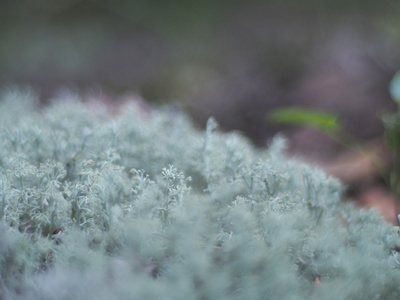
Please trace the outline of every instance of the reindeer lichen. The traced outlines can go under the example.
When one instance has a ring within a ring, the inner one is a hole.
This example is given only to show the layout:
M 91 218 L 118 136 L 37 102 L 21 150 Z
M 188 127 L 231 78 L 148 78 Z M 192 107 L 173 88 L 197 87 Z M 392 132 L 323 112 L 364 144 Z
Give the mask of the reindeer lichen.
M 40 111 L 35 110 L 35 97 L 28 91 L 10 90 L 1 94 L 0 111 L 0 299 L 7 299 L 293 299 L 398 299 L 400 295 L 400 244 L 399 229 L 384 222 L 375 212 L 355 208 L 351 203 L 342 201 L 343 187 L 337 180 L 328 177 L 319 169 L 285 158 L 282 152 L 286 142 L 278 135 L 267 149 L 256 149 L 239 133 L 221 133 L 215 120 L 209 119 L 205 132 L 196 129 L 185 114 L 159 108 L 144 112 L 133 105 L 118 117 L 92 112 L 77 100 L 61 101 Z

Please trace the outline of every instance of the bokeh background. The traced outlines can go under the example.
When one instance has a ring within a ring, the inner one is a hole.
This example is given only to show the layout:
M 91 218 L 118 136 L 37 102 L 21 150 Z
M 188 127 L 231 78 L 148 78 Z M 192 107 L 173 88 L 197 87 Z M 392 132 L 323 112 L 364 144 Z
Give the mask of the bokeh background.
M 400 67 L 400 0 L 287 0 L 277 1 L 205 0 L 201 1 L 179 0 L 2 0 L 0 12 L 0 85 L 29 85 L 35 89 L 43 103 L 47 103 L 64 91 L 71 90 L 91 97 L 106 98 L 112 102 L 132 92 L 151 103 L 177 103 L 191 114 L 199 126 L 203 126 L 209 116 L 213 115 L 225 130 L 241 130 L 258 146 L 264 146 L 270 137 L 280 131 L 289 136 L 296 151 L 315 160 L 323 160 L 337 155 L 338 149 L 334 143 L 312 130 L 275 125 L 266 119 L 267 112 L 279 106 L 294 105 L 322 109 L 339 114 L 347 130 L 362 138 L 373 139 L 383 133 L 378 113 L 396 108 L 388 94 L 388 84 L 392 76 Z

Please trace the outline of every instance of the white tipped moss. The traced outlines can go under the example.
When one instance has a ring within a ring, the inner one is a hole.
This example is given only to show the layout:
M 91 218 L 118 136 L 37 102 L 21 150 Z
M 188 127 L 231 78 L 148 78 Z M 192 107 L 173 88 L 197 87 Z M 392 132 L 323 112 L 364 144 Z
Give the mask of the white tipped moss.
M 60 102 L 40 112 L 33 110 L 33 95 L 12 90 L 9 94 L 1 94 L 0 111 L 0 299 L 239 299 L 398 299 L 400 295 L 399 231 L 383 221 L 373 212 L 356 209 L 349 203 L 341 202 L 343 188 L 337 180 L 328 177 L 319 170 L 294 161 L 287 161 L 282 153 L 286 142 L 278 136 L 267 150 L 256 149 L 242 136 L 236 133 L 223 134 L 219 131 L 215 120 L 209 120 L 205 133 L 194 128 L 186 116 L 161 109 L 144 113 L 132 106 L 117 118 L 94 114 L 77 101 Z

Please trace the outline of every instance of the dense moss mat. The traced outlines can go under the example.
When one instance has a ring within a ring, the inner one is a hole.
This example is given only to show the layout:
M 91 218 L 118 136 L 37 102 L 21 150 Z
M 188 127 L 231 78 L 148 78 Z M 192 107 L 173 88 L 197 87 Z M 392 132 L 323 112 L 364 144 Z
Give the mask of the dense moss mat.
M 281 153 L 286 143 L 280 136 L 276 137 L 267 150 L 256 149 L 242 136 L 236 133 L 220 133 L 215 121 L 210 119 L 204 132 L 195 129 L 184 114 L 165 108 L 144 111 L 133 104 L 117 117 L 91 111 L 76 99 L 64 99 L 41 111 L 36 111 L 35 98 L 27 91 L 8 90 L 0 95 L 0 221 L 0 299 L 292 299 L 398 299 L 400 295 L 400 242 L 398 228 L 385 223 L 375 212 L 355 209 L 352 204 L 341 201 L 343 187 L 336 179 L 327 178 L 321 170 L 285 158 Z

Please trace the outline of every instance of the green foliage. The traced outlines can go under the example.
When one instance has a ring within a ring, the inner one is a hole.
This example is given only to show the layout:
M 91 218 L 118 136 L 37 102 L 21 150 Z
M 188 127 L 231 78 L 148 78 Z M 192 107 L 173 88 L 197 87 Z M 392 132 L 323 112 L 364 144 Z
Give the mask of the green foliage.
M 399 231 L 379 218 L 375 212 L 356 209 L 349 203 L 341 202 L 343 187 L 335 179 L 327 178 L 323 172 L 295 161 L 287 161 L 282 154 L 286 141 L 277 135 L 267 150 L 256 149 L 238 133 L 221 134 L 214 119 L 209 119 L 205 132 L 195 130 L 186 116 L 166 109 L 155 109 L 149 113 L 132 106 L 116 117 L 95 114 L 75 100 L 61 102 L 39 112 L 25 105 L 33 96 L 15 91 L 1 95 L 0 169 L 0 299 L 283 299 L 397 299 L 400 294 Z M 322 284 L 314 284 L 317 277 Z
M 382 121 L 385 128 L 385 133 L 384 135 L 387 147 L 389 148 L 392 154 L 392 167 L 389 173 L 389 177 L 388 181 L 393 192 L 399 200 L 400 198 L 400 71 L 395 74 L 390 84 L 390 92 L 393 99 L 397 104 L 398 108 L 396 112 L 392 113 L 386 113 L 382 115 Z
M 390 92 L 393 99 L 398 105 L 398 111 L 391 114 L 387 113 L 382 116 L 382 120 L 386 130 L 385 135 L 387 144 L 389 148 L 393 151 L 400 151 L 400 70 L 393 78 L 390 84 Z
M 337 116 L 328 113 L 300 108 L 294 107 L 290 107 L 284 108 L 277 109 L 271 112 L 268 117 L 272 121 L 278 123 L 296 125 L 304 125 L 312 127 L 324 131 L 337 131 L 341 128 L 338 123 Z

